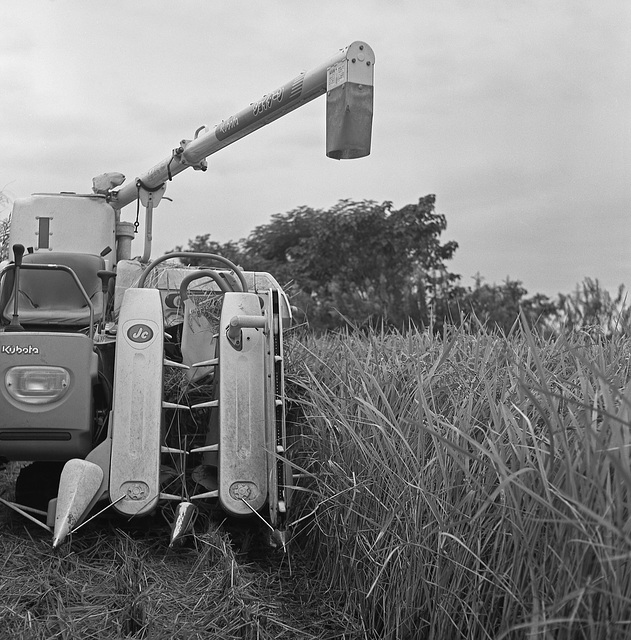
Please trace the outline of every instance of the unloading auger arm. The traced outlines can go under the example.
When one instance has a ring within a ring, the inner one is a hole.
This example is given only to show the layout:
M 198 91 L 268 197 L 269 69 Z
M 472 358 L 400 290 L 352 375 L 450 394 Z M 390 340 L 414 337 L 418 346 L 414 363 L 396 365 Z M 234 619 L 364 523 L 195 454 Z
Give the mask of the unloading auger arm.
M 338 159 L 362 158 L 370 153 L 372 118 L 374 53 L 368 44 L 357 40 L 329 60 L 309 72 L 303 72 L 296 77 L 237 113 L 223 120 L 211 130 L 200 126 L 192 140 L 182 140 L 167 158 L 130 183 L 109 194 L 111 205 L 116 209 L 121 209 L 137 199 L 141 188 L 147 191 L 157 190 L 174 176 L 188 167 L 206 170 L 205 158 L 325 93 L 327 94 L 327 118 L 326 150 L 327 156 Z

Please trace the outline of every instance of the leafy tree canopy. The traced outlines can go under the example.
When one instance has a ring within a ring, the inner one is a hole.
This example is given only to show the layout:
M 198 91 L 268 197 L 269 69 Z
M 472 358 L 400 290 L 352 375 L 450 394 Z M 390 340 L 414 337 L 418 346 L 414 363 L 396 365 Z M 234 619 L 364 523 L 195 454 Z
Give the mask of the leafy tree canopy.
M 530 326 L 545 330 L 550 330 L 557 316 L 557 308 L 554 302 L 542 294 L 526 297 L 527 291 L 519 280 L 512 280 L 508 277 L 501 285 L 485 283 L 481 274 L 476 274 L 473 288 L 456 287 L 451 293 L 449 300 L 439 300 L 438 309 L 446 309 L 442 319 L 454 324 L 473 321 L 491 330 L 498 330 L 505 334 L 509 333 L 522 313 Z
M 587 279 L 572 294 L 560 295 L 555 302 L 542 294 L 528 295 L 521 281 L 508 278 L 500 284 L 487 284 L 478 273 L 471 288 L 462 286 L 458 275 L 448 272 L 446 262 L 453 257 L 458 245 L 452 241 L 442 243 L 440 236 L 446 228 L 446 217 L 435 211 L 435 195 L 427 195 L 415 203 L 394 210 L 391 202 L 341 200 L 330 209 L 316 209 L 305 206 L 272 217 L 269 223 L 255 228 L 247 238 L 223 244 L 212 241 L 209 234 L 200 235 L 188 242 L 188 250 L 218 253 L 247 269 L 272 273 L 289 294 L 293 304 L 304 312 L 312 329 L 319 331 L 335 328 L 349 322 L 356 326 L 372 323 L 398 327 L 431 325 L 434 331 L 440 331 L 445 323 L 483 325 L 488 329 L 509 332 L 521 314 L 533 328 L 556 333 L 562 329 L 597 328 L 605 334 L 631 330 L 631 311 L 626 302 L 626 292 L 622 286 L 614 299 L 595 280 Z
M 305 311 L 312 326 L 317 329 L 330 329 L 343 323 L 345 318 L 358 326 L 373 320 L 400 327 L 411 321 L 424 326 L 428 321 L 429 298 L 433 295 L 435 275 L 439 273 L 441 281 L 458 279 L 454 274 L 448 274 L 445 264 L 454 254 L 458 244 L 452 241 L 441 244 L 440 236 L 446 227 L 446 217 L 435 212 L 435 195 L 428 195 L 398 210 L 389 202 L 341 200 L 330 209 L 315 209 L 304 206 L 283 214 L 275 214 L 268 224 L 257 227 L 247 239 L 226 246 L 211 242 L 207 234 L 189 242 L 189 250 L 207 250 L 228 253 L 246 269 L 269 271 L 290 290 L 294 303 Z
M 9 228 L 10 222 L 8 217 L 3 219 L 4 212 L 9 208 L 10 202 L 9 198 L 4 192 L 0 190 L 0 261 L 8 258 L 9 254 L 8 239 L 9 241 Z

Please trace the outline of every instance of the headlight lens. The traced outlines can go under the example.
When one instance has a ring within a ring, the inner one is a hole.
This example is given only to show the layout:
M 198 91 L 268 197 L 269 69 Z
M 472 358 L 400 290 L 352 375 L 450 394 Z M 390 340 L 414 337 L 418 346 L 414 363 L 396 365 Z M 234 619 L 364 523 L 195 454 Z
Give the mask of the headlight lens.
M 48 366 L 17 366 L 9 369 L 5 375 L 5 386 L 10 396 L 21 402 L 31 404 L 45 404 L 54 402 L 62 398 L 68 390 L 70 385 L 70 373 L 62 367 Z

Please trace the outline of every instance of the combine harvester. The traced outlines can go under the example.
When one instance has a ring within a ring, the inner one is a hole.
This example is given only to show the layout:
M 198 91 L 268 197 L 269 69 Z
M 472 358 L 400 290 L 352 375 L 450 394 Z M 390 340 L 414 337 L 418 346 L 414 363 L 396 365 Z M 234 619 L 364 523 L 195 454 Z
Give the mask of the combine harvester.
M 245 272 L 222 256 L 179 251 L 151 260 L 152 217 L 170 180 L 185 169 L 207 170 L 205 158 L 326 92 L 327 156 L 337 159 L 360 158 L 370 153 L 372 118 L 374 53 L 366 43 L 354 42 L 328 62 L 293 79 L 211 129 L 199 128 L 192 140 L 183 140 L 164 160 L 124 187 L 121 173 L 103 174 L 93 180 L 93 194 L 38 194 L 15 201 L 10 224 L 11 261 L 3 264 L 0 275 L 0 458 L 35 462 L 23 468 L 16 484 L 16 501 L 0 501 L 51 531 L 55 548 L 87 519 L 109 508 L 128 519 L 147 515 L 171 503 L 171 545 L 189 530 L 198 504 L 210 501 L 231 516 L 259 516 L 283 542 L 291 497 L 292 473 L 286 454 L 283 330 L 291 325 L 291 308 L 278 282 L 269 273 Z M 121 209 L 137 200 L 146 209 L 143 257 L 132 260 L 131 243 L 137 223 L 121 221 Z M 178 374 L 185 390 L 174 399 L 165 394 L 163 381 Z M 204 259 L 201 268 L 190 268 L 168 259 Z

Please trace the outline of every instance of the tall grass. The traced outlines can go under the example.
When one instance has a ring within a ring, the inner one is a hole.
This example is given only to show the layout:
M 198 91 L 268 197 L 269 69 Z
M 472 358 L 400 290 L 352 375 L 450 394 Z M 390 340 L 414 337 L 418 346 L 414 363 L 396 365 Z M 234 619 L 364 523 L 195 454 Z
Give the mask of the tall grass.
M 425 333 L 330 336 L 293 345 L 292 367 L 297 396 L 308 422 L 307 447 L 301 464 L 306 473 L 296 528 L 301 530 L 318 563 L 321 578 L 335 590 L 347 592 L 344 614 L 362 620 L 367 638 L 504 638 L 627 638 L 631 636 L 631 446 L 630 340 L 619 338 L 607 340 L 579 333 L 555 339 L 542 339 L 523 328 L 506 337 L 480 332 L 453 331 L 438 339 Z

